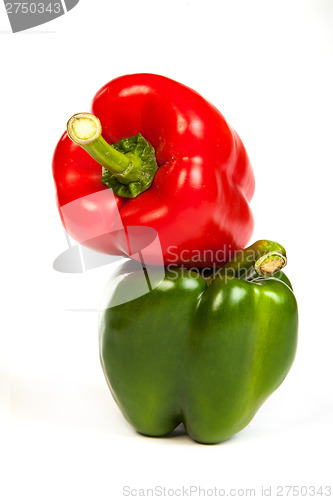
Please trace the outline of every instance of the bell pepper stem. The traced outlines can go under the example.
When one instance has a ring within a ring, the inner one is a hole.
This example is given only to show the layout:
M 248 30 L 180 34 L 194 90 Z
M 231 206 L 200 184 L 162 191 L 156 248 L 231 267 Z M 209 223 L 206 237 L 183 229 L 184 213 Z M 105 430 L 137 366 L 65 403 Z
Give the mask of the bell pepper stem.
M 97 117 L 89 113 L 79 113 L 72 116 L 67 124 L 67 132 L 70 139 L 81 147 L 97 162 L 102 166 L 102 177 L 101 182 L 110 188 L 116 195 L 128 198 L 134 198 L 150 187 L 158 167 L 155 155 L 155 150 L 147 140 L 139 133 L 135 136 L 122 139 L 112 145 L 108 144 L 102 136 L 102 129 L 100 121 Z
M 257 260 L 254 265 L 255 270 L 259 276 L 269 276 L 274 274 L 279 271 L 284 267 L 285 267 L 287 263 L 287 259 L 286 255 L 278 251 L 272 251 L 266 253 Z
M 230 261 L 229 261 L 219 270 L 220 274 L 236 276 L 245 280 L 250 280 L 256 277 L 264 277 L 271 276 L 283 268 L 287 263 L 287 259 L 286 252 L 283 246 L 276 242 L 268 240 L 260 240 L 243 250 L 238 251 Z
M 114 174 L 122 173 L 136 159 L 127 156 L 124 154 L 118 151 L 105 141 L 102 135 L 102 129 L 100 121 L 97 117 L 89 113 L 79 113 L 72 116 L 67 123 L 67 131 L 68 135 L 73 142 L 79 145 L 96 161 L 102 166 Z

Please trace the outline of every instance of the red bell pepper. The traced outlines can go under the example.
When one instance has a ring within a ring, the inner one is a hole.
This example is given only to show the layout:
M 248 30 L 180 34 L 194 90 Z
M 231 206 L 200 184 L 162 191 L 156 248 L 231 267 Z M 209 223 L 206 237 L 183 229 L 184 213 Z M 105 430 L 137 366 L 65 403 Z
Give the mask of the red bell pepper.
M 195 91 L 166 77 L 150 74 L 135 74 L 116 78 L 100 89 L 92 102 L 92 112 L 99 118 L 105 142 L 98 144 L 97 151 L 84 151 L 85 136 L 83 131 L 80 145 L 73 142 L 66 133 L 61 138 L 54 153 L 53 168 L 59 208 L 65 228 L 74 239 L 100 252 L 119 255 L 128 253 L 128 247 L 120 235 L 122 227 L 147 226 L 157 231 L 161 245 L 165 264 L 175 263 L 198 267 L 209 266 L 226 261 L 237 250 L 245 247 L 253 232 L 253 218 L 248 204 L 254 193 L 254 176 L 246 151 L 237 133 L 228 125 L 220 112 Z M 109 163 L 114 165 L 112 178 L 127 168 L 124 151 L 114 158 L 109 145 L 140 133 L 155 149 L 158 168 L 150 186 L 142 192 L 128 193 L 129 179 L 123 181 L 127 191 L 123 196 L 121 182 L 115 181 L 120 188 L 117 195 L 102 182 L 102 165 Z M 153 250 L 149 262 L 154 264 Z

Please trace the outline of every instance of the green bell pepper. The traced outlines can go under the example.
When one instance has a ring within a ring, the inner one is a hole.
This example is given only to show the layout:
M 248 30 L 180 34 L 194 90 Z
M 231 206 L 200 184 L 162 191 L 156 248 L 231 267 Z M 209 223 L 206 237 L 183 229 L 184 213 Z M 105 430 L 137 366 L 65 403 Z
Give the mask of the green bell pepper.
M 285 249 L 280 245 L 269 241 L 259 241 L 247 249 L 237 253 L 233 259 L 208 279 L 193 271 L 182 269 L 168 269 L 163 280 L 156 276 L 158 282 L 154 284 L 154 271 L 150 272 L 150 291 L 135 299 L 124 303 L 126 292 L 142 285 L 145 278 L 143 273 L 120 273 L 117 286 L 100 318 L 100 357 L 105 376 L 115 400 L 126 418 L 139 433 L 150 436 L 164 436 L 183 423 L 189 435 L 197 442 L 209 444 L 224 441 L 247 426 L 265 400 L 283 381 L 292 365 L 296 350 L 298 321 L 297 304 L 289 280 L 280 270 L 286 263 Z

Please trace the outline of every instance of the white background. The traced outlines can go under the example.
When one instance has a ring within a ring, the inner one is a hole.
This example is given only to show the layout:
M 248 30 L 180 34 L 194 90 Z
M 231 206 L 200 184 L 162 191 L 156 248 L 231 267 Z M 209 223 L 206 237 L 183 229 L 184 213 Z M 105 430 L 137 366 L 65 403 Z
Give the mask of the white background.
M 272 485 L 272 498 L 277 485 L 332 485 L 333 405 L 332 231 L 333 103 L 333 2 L 329 0 L 295 1 L 157 1 L 81 0 L 75 9 L 53 22 L 23 33 L 12 34 L 3 7 L 0 15 L 1 73 L 1 196 L 1 276 L 2 300 L 0 350 L 0 497 L 6 499 L 121 499 L 123 487 L 150 488 L 159 485 L 169 488 L 193 485 L 209 488 L 256 488 L 256 497 L 261 497 L 261 487 Z M 124 420 L 108 392 L 98 360 L 97 313 L 67 311 L 76 307 L 94 307 L 98 302 L 107 270 L 77 275 L 57 274 L 52 268 L 53 259 L 67 247 L 55 204 L 51 167 L 52 152 L 72 113 L 89 109 L 92 97 L 103 84 L 118 75 L 134 72 L 151 72 L 169 76 L 197 90 L 217 106 L 242 137 L 251 159 L 256 177 L 256 193 L 252 204 L 256 225 L 252 241 L 264 238 L 277 240 L 287 247 L 289 261 L 287 272 L 298 298 L 300 317 L 298 356 L 286 381 L 264 405 L 248 427 L 229 441 L 212 447 L 195 444 L 185 435 L 162 439 L 140 437 Z

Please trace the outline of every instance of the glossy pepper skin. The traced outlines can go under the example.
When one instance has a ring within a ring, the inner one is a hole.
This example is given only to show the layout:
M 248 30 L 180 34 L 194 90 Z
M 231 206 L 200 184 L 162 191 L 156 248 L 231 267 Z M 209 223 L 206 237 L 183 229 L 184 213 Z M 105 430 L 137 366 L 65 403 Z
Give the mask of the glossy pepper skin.
M 150 188 L 133 199 L 110 195 L 110 191 L 101 181 L 102 167 L 64 133 L 54 153 L 53 168 L 59 208 L 76 200 L 78 208 L 73 215 L 64 221 L 67 232 L 77 241 L 103 253 L 121 255 L 125 253 L 123 244 L 111 235 L 119 211 L 123 226 L 147 226 L 155 229 L 160 239 L 165 265 L 171 263 L 202 267 L 227 260 L 232 253 L 246 245 L 253 231 L 253 219 L 249 206 L 254 190 L 254 176 L 246 151 L 237 133 L 229 126 L 220 112 L 195 91 L 166 77 L 150 74 L 136 74 L 119 77 L 111 81 L 99 90 L 92 103 L 92 111 L 100 120 L 104 137 L 109 144 L 140 133 L 155 149 L 158 168 Z M 85 202 L 85 196 L 104 191 L 97 201 Z M 156 254 L 149 255 L 149 264 L 156 263 Z M 91 238 L 97 234 L 109 234 L 108 238 Z M 222 250 L 229 257 L 223 259 Z
M 140 433 L 151 436 L 163 436 L 171 432 L 178 424 L 183 423 L 189 435 L 197 442 L 211 444 L 222 442 L 247 426 L 266 398 L 282 383 L 292 364 L 296 352 L 298 322 L 297 305 L 289 280 L 281 271 L 272 277 L 245 280 L 236 276 L 218 275 L 208 284 L 202 276 L 189 270 L 173 269 L 148 293 L 128 302 L 113 306 L 121 295 L 126 296 L 126 290 L 138 287 L 143 277 L 135 273 L 119 273 L 118 284 L 100 321 L 100 354 L 103 370 L 112 394 L 127 420 Z M 155 274 L 150 274 L 152 284 Z

